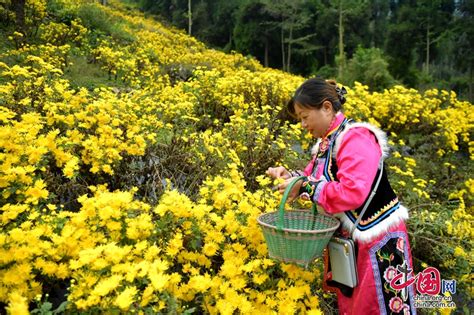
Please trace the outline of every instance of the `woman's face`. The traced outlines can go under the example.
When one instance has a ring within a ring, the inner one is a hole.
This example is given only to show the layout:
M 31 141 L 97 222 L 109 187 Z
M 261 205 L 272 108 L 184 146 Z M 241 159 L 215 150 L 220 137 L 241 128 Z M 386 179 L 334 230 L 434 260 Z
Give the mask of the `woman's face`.
M 295 113 L 297 117 L 301 122 L 303 128 L 305 129 L 316 138 L 322 138 L 325 134 L 328 129 L 333 118 L 335 114 L 332 108 L 332 104 L 328 101 L 324 101 L 321 108 L 317 109 L 303 106 L 297 103 L 295 105 Z

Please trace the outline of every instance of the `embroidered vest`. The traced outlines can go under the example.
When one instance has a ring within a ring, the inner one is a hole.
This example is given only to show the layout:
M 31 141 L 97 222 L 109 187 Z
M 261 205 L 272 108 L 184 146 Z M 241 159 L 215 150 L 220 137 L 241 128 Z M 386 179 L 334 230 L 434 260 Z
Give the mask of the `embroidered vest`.
M 382 174 L 381 180 L 374 196 L 353 234 L 353 238 L 363 241 L 368 241 L 386 231 L 392 226 L 408 218 L 408 212 L 406 208 L 401 205 L 397 197 L 390 184 L 384 166 Z M 337 181 L 337 175 L 338 167 L 336 161 L 336 157 L 339 146 L 345 133 L 350 129 L 356 127 L 363 127 L 369 129 L 375 136 L 381 148 L 383 158 L 388 154 L 388 148 L 385 133 L 376 127 L 366 123 L 356 123 L 346 118 L 341 124 L 336 132 L 332 135 L 329 141 L 329 148 L 317 156 L 318 162 L 314 164 L 324 163 L 323 175 L 327 181 Z M 346 230 L 350 230 L 353 226 L 365 204 L 368 197 L 359 208 L 334 215 L 341 220 L 343 226 Z M 374 188 L 376 180 L 379 176 L 380 168 L 376 174 L 370 192 Z

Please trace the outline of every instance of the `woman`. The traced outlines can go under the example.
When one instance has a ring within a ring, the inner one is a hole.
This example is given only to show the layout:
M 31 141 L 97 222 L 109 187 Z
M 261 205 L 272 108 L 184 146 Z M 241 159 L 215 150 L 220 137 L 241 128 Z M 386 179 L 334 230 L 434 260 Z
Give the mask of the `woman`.
M 295 171 L 290 172 L 283 167 L 268 168 L 267 174 L 273 177 L 286 179 L 278 188 L 282 193 L 295 176 L 306 176 L 304 180 L 295 185 L 290 194 L 290 198 L 303 197 L 315 203 L 328 214 L 338 217 L 341 222 L 341 233 L 347 236 L 354 225 L 371 191 L 380 171 L 379 162 L 388 155 L 389 150 L 385 133 L 376 127 L 367 123 L 356 123 L 346 118 L 341 110 L 345 100 L 346 89 L 337 87 L 337 82 L 314 78 L 306 81 L 296 90 L 295 94 L 288 104 L 288 111 L 301 122 L 302 127 L 319 140 L 312 150 L 313 158 L 303 172 Z M 337 290 L 339 314 L 405 314 L 416 313 L 413 303 L 413 285 L 397 291 L 391 287 L 391 281 L 396 276 L 405 269 L 406 277 L 396 277 L 397 285 L 413 277 L 411 255 L 405 221 L 408 217 L 408 210 L 401 205 L 390 185 L 383 167 L 381 179 L 375 194 L 363 216 L 352 235 L 358 249 L 357 258 L 358 285 L 348 293 L 343 290 Z M 326 274 L 324 280 L 330 280 L 330 275 Z

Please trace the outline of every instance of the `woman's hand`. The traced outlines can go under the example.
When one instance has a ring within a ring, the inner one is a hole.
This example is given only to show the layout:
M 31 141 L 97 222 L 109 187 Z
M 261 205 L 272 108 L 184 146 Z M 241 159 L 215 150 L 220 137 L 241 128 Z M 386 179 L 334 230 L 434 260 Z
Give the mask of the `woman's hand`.
M 288 195 L 287 202 L 290 202 L 297 198 L 299 195 L 299 191 L 301 187 L 303 181 L 301 180 L 299 180 L 292 188 L 289 194 Z M 295 178 L 293 177 L 286 179 L 284 182 L 278 185 L 278 191 L 282 194 L 283 194 L 287 187 Z
M 292 177 L 289 171 L 285 169 L 282 165 L 278 167 L 273 167 L 275 168 L 269 167 L 266 173 L 266 174 L 274 178 L 279 178 L 284 179 L 284 181 L 278 185 L 276 187 L 281 194 L 283 194 L 287 186 L 293 181 L 295 177 Z M 300 188 L 302 183 L 302 181 L 298 181 L 293 187 L 291 191 L 288 196 L 287 200 L 288 202 L 292 201 L 298 197 Z
M 273 167 L 275 168 L 270 167 L 266 172 L 266 174 L 274 178 L 278 178 L 289 179 L 291 176 L 290 172 L 283 167 L 284 166 L 280 166 L 278 167 Z

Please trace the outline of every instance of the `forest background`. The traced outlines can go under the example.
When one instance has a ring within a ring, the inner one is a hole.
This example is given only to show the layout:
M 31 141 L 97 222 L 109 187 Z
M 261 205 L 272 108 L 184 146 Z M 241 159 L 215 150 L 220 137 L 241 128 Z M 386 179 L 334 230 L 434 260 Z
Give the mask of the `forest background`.
M 113 0 L 0 0 L 0 313 L 20 314 L 35 313 L 127 313 L 296 314 L 336 313 L 335 297 L 321 290 L 321 260 L 308 269 L 271 260 L 256 218 L 277 208 L 281 195 L 271 189 L 276 183 L 264 175 L 268 166 L 283 165 L 291 169 L 301 169 L 309 158 L 314 139 L 284 113 L 285 104 L 305 77 L 266 66 L 250 55 L 213 49 L 189 34 L 188 25 L 179 30 L 160 16 L 141 12 L 139 2 Z M 474 254 L 474 143 L 472 136 L 474 117 L 473 104 L 451 89 L 425 88 L 416 89 L 403 85 L 369 85 L 356 82 L 349 84 L 345 114 L 359 121 L 367 121 L 387 131 L 391 153 L 385 161 L 390 180 L 402 203 L 410 209 L 409 232 L 415 273 L 431 266 L 438 269 L 443 280 L 456 280 L 456 292 L 450 296 L 457 307 L 419 310 L 421 314 L 442 313 L 469 314 L 473 307 L 472 269 Z M 333 41 L 326 64 L 316 65 L 315 74 L 327 70 L 344 82 L 337 72 L 339 64 L 331 60 L 337 54 L 339 41 Z M 296 41 L 283 45 L 289 70 L 296 69 Z M 471 14 L 456 7 L 454 20 L 471 23 Z M 423 70 L 415 55 L 403 61 L 419 74 Z M 343 41 L 348 62 L 342 71 L 349 71 L 356 56 L 347 54 L 349 44 Z M 381 61 L 369 77 L 376 78 L 389 65 Z M 362 71 L 373 66 L 374 58 L 361 59 Z M 472 27 L 459 28 L 451 35 L 470 34 Z M 461 44 L 452 48 L 457 54 L 466 47 Z M 287 208 L 309 206 L 296 202 Z M 454 5 L 465 7 L 470 3 L 458 1 Z M 409 29 L 402 37 L 412 35 Z
M 224 0 L 134 0 L 144 11 L 160 16 L 162 20 L 184 30 L 210 46 L 229 52 L 233 50 L 256 57 L 264 65 L 308 77 L 314 75 L 336 78 L 342 83 L 351 85 L 356 81 L 366 84 L 373 90 L 381 90 L 399 83 L 421 90 L 436 88 L 456 91 L 460 98 L 473 101 L 474 29 L 474 2 L 466 0 L 301 0 L 259 0 L 255 1 L 241 0 L 228 1 Z

